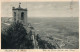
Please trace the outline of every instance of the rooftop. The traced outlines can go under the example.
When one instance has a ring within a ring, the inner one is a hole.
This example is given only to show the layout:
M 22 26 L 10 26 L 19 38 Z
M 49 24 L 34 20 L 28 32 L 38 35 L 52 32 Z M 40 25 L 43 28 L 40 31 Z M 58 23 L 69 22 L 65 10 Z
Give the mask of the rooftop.
M 17 8 L 13 7 L 12 10 L 23 10 L 27 11 L 27 8 L 23 9 L 24 8 L 21 8 L 20 4 L 22 3 L 19 3 L 19 7 Z

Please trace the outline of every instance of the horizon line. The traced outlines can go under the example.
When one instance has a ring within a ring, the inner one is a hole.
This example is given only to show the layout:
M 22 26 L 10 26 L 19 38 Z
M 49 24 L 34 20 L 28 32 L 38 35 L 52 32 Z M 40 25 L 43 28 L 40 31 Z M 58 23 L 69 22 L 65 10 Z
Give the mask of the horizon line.
M 56 17 L 33 17 L 36 18 L 58 18 Z M 0 17 L 3 18 L 14 18 L 12 17 Z M 67 18 L 65 17 L 57 17 L 60 18 Z M 32 17 L 26 17 L 29 18 L 34 18 Z M 78 17 L 80 16 L 75 16 Z M 74 18 L 73 16 L 72 18 Z

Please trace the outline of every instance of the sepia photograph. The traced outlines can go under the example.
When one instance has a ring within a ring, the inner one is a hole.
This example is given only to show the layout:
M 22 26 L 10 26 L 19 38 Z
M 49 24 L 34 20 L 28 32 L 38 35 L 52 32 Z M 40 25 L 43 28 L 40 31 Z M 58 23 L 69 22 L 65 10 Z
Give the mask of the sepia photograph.
M 2 2 L 1 5 L 1 49 L 79 49 L 79 5 L 78 5 L 79 3 L 74 1 L 70 2 L 72 1 L 66 2 L 48 2 L 44 1 L 46 2 Z

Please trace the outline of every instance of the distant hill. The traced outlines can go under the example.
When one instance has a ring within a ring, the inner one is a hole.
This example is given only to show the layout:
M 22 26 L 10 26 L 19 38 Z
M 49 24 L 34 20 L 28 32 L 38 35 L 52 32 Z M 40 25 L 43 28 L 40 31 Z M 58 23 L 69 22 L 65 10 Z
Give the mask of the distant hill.
M 11 17 L 1 17 L 1 22 L 4 23 L 9 23 L 13 21 L 13 18 Z
M 50 17 L 44 17 L 46 18 L 42 17 L 44 18 L 40 17 L 42 18 L 36 17 L 28 17 L 28 23 L 32 23 L 31 24 L 35 29 L 36 33 L 40 35 L 41 39 L 46 41 L 52 44 L 54 43 L 53 40 L 53 39 L 57 41 L 55 42 L 58 42 L 59 46 L 61 46 L 61 48 L 66 49 L 76 49 L 80 47 L 78 47 L 79 45 L 79 17 L 61 17 L 63 18 L 59 17 L 52 18 Z M 12 16 L 11 18 L 9 17 L 2 17 L 1 20 L 2 23 L 11 23 Z M 1 23 L 1 28 L 4 28 L 4 25 L 6 28 L 6 25 L 2 24 Z

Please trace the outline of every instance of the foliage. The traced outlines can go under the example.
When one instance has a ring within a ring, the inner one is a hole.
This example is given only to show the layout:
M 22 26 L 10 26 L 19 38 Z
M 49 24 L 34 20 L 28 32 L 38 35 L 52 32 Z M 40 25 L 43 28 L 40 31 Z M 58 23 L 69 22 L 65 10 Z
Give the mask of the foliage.
M 56 46 L 54 45 L 52 45 L 46 41 L 41 39 L 41 36 L 40 38 L 39 33 L 36 37 L 37 42 L 38 40 L 38 45 L 40 49 L 56 49 Z
M 16 24 L 15 22 L 12 24 L 11 25 L 6 31 L 6 33 L 7 34 L 1 33 L 1 48 L 4 49 L 23 49 L 27 48 L 27 49 L 31 47 L 31 43 L 30 45 L 31 42 L 28 38 L 30 37 L 26 38 L 28 36 L 27 31 L 27 29 L 26 31 L 22 24 L 18 22 Z

